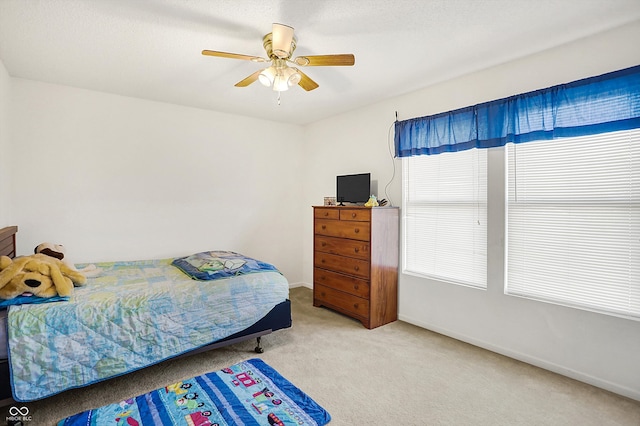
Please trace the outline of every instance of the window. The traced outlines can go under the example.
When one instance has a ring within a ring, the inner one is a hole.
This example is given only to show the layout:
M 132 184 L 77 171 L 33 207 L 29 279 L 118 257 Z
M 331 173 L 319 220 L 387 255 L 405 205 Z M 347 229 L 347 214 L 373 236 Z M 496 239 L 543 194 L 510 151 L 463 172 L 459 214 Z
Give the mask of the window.
M 403 245 L 403 272 L 468 286 L 486 288 L 487 228 L 487 150 L 474 149 L 465 151 L 426 156 L 407 157 L 403 159 Z
M 591 310 L 640 319 L 640 129 L 589 136 L 507 145 L 508 188 L 507 213 L 507 274 L 506 293 Z
M 403 196 L 404 224 L 403 271 L 442 280 L 486 288 L 487 214 L 486 148 L 506 147 L 507 186 L 488 188 L 490 201 L 502 200 L 506 188 L 506 250 L 505 293 L 640 320 L 640 65 L 608 73 L 450 111 L 395 122 L 395 155 L 403 158 Z M 468 157 L 464 153 L 473 148 L 482 149 Z

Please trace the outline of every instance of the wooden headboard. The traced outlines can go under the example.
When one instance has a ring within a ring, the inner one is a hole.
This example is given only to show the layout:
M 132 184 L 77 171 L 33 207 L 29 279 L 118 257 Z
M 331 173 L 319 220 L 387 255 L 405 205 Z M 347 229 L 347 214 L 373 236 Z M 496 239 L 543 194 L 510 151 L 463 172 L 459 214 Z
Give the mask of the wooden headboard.
M 4 255 L 13 258 L 16 256 L 16 252 L 15 235 L 18 230 L 18 226 L 11 226 L 0 229 L 0 255 Z

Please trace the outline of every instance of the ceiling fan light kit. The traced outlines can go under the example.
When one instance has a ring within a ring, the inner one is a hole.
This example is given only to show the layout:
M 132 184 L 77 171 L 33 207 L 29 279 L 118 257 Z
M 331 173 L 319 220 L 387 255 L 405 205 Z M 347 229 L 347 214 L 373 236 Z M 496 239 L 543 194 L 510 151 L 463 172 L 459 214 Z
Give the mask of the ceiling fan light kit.
M 258 79 L 259 79 L 260 83 L 267 87 L 270 87 L 273 83 L 275 79 L 277 72 L 275 68 L 276 67 L 271 66 L 267 68 L 266 68 L 260 72 Z
M 291 59 L 293 53 L 297 45 L 297 41 L 292 27 L 283 24 L 273 23 L 272 32 L 267 34 L 263 38 L 263 46 L 268 58 L 217 51 L 207 50 L 202 51 L 203 55 L 235 59 L 248 60 L 255 62 L 272 62 L 269 67 L 257 71 L 234 85 L 238 87 L 245 87 L 258 80 L 265 86 L 272 87 L 274 91 L 286 91 L 290 87 L 298 85 L 307 91 L 315 90 L 319 85 L 297 68 L 289 66 L 289 63 L 303 67 L 308 66 L 351 66 L 355 64 L 355 58 L 353 54 L 301 56 Z
M 259 74 L 258 79 L 260 83 L 267 87 L 273 87 L 273 91 L 286 91 L 290 87 L 297 85 L 302 78 L 297 68 L 288 67 L 284 61 L 280 59 L 273 61 L 274 65 L 264 69 Z
M 297 68 L 287 68 L 285 74 L 287 77 L 287 81 L 289 86 L 294 87 L 292 86 L 298 85 L 301 80 L 301 75 Z

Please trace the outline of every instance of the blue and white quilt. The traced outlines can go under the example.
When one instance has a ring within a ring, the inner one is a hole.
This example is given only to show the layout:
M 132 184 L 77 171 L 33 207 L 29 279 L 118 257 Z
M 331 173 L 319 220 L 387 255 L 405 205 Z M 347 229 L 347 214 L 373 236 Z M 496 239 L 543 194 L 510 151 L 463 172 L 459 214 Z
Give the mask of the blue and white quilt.
M 219 340 L 248 328 L 263 317 L 274 307 L 288 298 L 288 282 L 282 274 L 273 270 L 234 276 L 214 281 L 195 281 L 171 264 L 172 259 L 142 261 L 99 263 L 102 273 L 97 277 L 89 278 L 85 287 L 78 287 L 68 301 L 54 303 L 11 306 L 8 313 L 8 342 L 13 394 L 16 400 L 24 402 L 44 398 L 71 388 L 80 387 L 139 369 Z
M 273 265 L 230 251 L 207 251 L 176 259 L 171 263 L 180 269 L 194 279 L 201 280 L 212 280 L 235 276 L 269 270 L 274 271 L 278 271 Z

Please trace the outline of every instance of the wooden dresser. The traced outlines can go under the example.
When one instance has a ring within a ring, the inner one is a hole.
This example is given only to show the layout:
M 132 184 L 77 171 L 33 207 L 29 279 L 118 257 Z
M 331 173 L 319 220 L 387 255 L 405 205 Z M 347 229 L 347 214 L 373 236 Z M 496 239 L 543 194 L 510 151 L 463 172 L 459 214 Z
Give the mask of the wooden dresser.
M 314 207 L 314 306 L 324 306 L 352 317 L 362 322 L 365 327 L 371 329 L 397 320 L 398 292 L 397 288 L 398 274 L 399 227 L 398 208 L 392 207 L 319 207 Z

